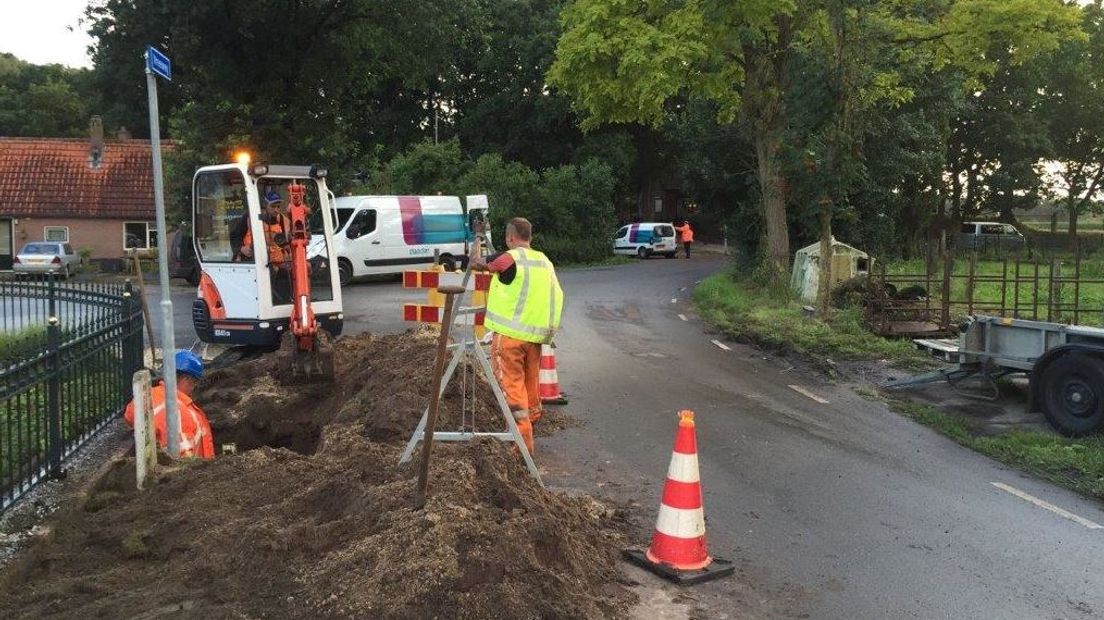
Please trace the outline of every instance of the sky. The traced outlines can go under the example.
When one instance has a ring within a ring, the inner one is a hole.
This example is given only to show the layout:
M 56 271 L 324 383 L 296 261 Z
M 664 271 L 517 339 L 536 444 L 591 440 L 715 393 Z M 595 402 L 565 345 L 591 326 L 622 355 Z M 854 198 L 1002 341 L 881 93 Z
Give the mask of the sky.
M 73 67 L 92 67 L 86 50 L 92 41 L 78 22 L 90 0 L 0 0 L 0 52 L 8 52 L 32 64 L 46 64 L 57 63 Z

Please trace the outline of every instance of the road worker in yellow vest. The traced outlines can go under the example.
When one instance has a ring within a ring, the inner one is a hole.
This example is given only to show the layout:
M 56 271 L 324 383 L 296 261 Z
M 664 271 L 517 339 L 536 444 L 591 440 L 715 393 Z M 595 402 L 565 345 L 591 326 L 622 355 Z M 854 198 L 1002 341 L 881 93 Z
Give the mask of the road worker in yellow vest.
M 494 274 L 488 294 L 484 326 L 492 332 L 491 361 L 494 374 L 503 391 L 519 430 L 530 453 L 534 451 L 533 424 L 541 415 L 541 403 L 539 393 L 539 373 L 541 345 L 550 343 L 560 324 L 563 304 L 563 293 L 550 260 L 542 253 L 531 248 L 532 224 L 524 218 L 513 218 L 506 226 L 505 241 L 509 250 L 482 258 L 474 254 L 469 258 L 474 269 L 487 269 Z

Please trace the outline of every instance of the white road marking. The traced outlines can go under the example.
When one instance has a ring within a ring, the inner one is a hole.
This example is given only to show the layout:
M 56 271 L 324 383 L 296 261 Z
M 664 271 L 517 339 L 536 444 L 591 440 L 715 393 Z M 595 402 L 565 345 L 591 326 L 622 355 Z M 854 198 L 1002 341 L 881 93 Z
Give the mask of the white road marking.
M 677 298 L 671 298 L 671 303 L 673 304 L 677 303 Z
M 996 482 L 991 482 L 992 485 L 1015 496 L 1039 507 L 1052 512 L 1062 517 L 1075 522 L 1089 529 L 1104 529 L 1104 526 L 1067 511 L 1018 489 L 1002 483 Z
M 823 398 L 812 393 L 804 388 L 797 385 L 789 385 L 788 387 L 793 390 L 821 404 L 829 404 L 829 401 Z
M 679 313 L 677 316 L 683 321 L 688 321 L 688 318 L 683 314 Z
M 715 339 L 710 341 L 712 342 L 712 343 L 723 350 L 727 351 L 731 350 L 731 348 Z

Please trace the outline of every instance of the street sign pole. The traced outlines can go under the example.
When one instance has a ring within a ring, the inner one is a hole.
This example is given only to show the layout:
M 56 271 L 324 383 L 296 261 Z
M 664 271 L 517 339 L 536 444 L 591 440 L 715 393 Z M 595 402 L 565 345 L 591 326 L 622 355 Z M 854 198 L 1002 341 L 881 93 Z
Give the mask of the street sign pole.
M 175 396 L 177 387 L 175 361 L 175 340 L 172 303 L 169 285 L 168 251 L 162 160 L 161 155 L 157 85 L 155 71 L 167 80 L 171 79 L 171 67 L 167 58 L 152 47 L 148 47 L 145 56 L 145 69 L 148 91 L 150 131 L 158 244 L 159 281 L 161 292 L 163 377 L 165 388 L 167 441 L 168 452 L 171 458 L 178 458 L 180 451 L 180 422 L 178 402 Z

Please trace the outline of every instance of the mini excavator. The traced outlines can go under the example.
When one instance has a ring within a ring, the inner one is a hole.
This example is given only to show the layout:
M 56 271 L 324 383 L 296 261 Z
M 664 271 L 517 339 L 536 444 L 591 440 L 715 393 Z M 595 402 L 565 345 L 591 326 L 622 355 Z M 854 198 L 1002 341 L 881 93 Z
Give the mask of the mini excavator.
M 284 378 L 292 383 L 330 382 L 333 378 L 333 338 L 341 334 L 343 323 L 341 290 L 333 241 L 334 227 L 333 195 L 325 185 L 326 170 L 320 166 L 254 165 L 240 159 L 238 163 L 202 167 L 194 175 L 192 208 L 193 240 L 201 276 L 192 312 L 194 328 L 201 341 L 277 351 L 289 374 Z

